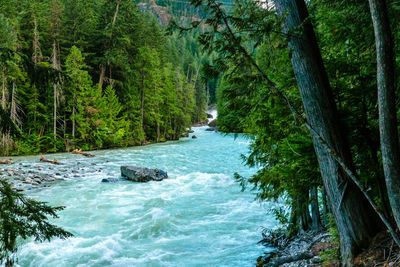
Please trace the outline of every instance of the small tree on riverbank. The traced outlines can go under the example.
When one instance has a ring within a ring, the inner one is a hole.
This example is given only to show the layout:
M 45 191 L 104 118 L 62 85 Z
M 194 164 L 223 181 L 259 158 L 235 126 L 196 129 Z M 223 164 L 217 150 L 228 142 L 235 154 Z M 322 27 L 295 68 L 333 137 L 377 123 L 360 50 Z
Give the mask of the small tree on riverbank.
M 54 236 L 63 239 L 73 236 L 71 233 L 48 222 L 48 217 L 58 218 L 57 213 L 65 208 L 63 207 L 51 207 L 44 202 L 40 202 L 26 197 L 22 194 L 14 191 L 8 181 L 0 180 L 0 264 L 5 264 L 5 266 L 14 266 L 16 259 L 16 252 L 18 248 L 18 238 L 26 239 L 30 237 L 39 242 L 50 241 Z

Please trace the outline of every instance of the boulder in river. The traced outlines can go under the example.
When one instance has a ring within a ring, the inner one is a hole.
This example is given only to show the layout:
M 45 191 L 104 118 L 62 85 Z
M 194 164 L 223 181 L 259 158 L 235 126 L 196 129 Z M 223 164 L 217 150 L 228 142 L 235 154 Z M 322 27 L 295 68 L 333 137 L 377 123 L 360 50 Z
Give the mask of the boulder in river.
M 153 169 L 137 167 L 129 166 L 121 166 L 121 175 L 131 181 L 138 182 L 160 181 L 164 179 L 168 178 L 167 172 L 164 171 L 159 169 Z
M 105 178 L 100 182 L 107 183 L 114 183 L 119 181 L 121 179 L 115 178 Z
M 208 119 L 212 119 L 213 117 L 213 115 L 208 113 L 206 114 Z
M 210 127 L 205 130 L 206 131 L 215 131 L 215 128 L 214 127 Z
M 193 139 L 197 139 L 197 136 L 193 135 L 192 138 Z
M 215 119 L 211 121 L 208 123 L 208 126 L 212 127 L 216 127 L 217 125 L 217 120 Z

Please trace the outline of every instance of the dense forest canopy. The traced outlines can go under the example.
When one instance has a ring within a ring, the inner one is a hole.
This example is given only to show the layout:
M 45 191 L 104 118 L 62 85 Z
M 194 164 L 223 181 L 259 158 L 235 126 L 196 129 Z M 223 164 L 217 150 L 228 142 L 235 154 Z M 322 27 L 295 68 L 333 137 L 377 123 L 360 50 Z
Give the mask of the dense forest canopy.
M 201 62 L 208 59 L 195 48 L 195 34 L 188 34 L 184 39 L 176 34 L 166 36 L 162 25 L 157 24 L 155 15 L 148 9 L 139 11 L 135 2 L 127 0 L 109 1 L 105 0 L 82 1 L 78 0 L 12 1 L 0 1 L 1 108 L 19 128 L 19 137 L 10 131 L 2 136 L 0 150 L 3 155 L 64 151 L 76 147 L 84 149 L 94 149 L 142 144 L 177 139 L 195 122 L 204 121 L 207 98 L 207 81 L 200 73 Z

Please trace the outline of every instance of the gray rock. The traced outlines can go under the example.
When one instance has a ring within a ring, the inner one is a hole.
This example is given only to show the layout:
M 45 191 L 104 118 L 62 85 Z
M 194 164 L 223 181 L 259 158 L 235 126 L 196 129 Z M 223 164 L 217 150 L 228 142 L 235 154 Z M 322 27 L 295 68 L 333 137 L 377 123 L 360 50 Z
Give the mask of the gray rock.
M 119 181 L 121 179 L 115 178 L 105 178 L 100 182 L 107 183 L 114 183 Z
M 192 138 L 193 139 L 197 139 L 197 136 L 193 135 Z
M 151 169 L 138 167 L 126 166 L 121 166 L 121 175 L 131 181 L 138 182 L 160 181 L 164 179 L 168 178 L 167 172 L 164 171 L 159 169 Z
M 213 127 L 209 127 L 211 128 L 207 128 L 206 131 L 215 131 L 215 128 Z
M 216 119 L 211 121 L 208 123 L 208 126 L 212 127 L 216 127 L 217 125 L 217 120 Z

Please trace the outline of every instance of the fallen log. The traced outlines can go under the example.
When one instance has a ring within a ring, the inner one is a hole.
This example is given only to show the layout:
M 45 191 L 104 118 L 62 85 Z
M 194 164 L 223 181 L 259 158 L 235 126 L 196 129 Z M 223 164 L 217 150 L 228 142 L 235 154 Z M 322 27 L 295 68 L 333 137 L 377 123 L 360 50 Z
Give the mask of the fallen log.
M 10 160 L 6 159 L 2 160 L 0 160 L 0 164 L 12 164 L 14 163 Z
M 275 258 L 272 259 L 267 265 L 267 266 L 276 267 L 283 265 L 282 264 L 294 262 L 302 260 L 305 260 L 310 259 L 314 257 L 314 255 L 313 253 L 309 251 L 305 251 L 294 255 L 286 256 Z
M 93 157 L 96 155 L 86 152 L 82 152 L 82 150 L 78 149 L 74 149 L 72 152 L 72 154 L 78 154 L 88 157 Z
M 54 164 L 59 165 L 63 164 L 61 163 L 55 159 L 53 160 L 49 160 L 45 158 L 43 157 L 45 156 L 40 156 L 40 161 L 43 162 L 51 163 Z

